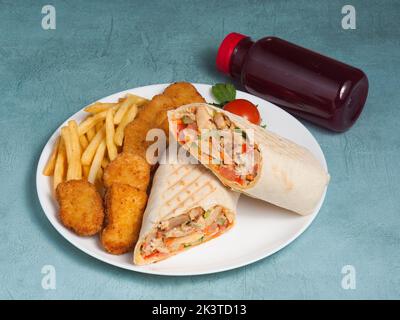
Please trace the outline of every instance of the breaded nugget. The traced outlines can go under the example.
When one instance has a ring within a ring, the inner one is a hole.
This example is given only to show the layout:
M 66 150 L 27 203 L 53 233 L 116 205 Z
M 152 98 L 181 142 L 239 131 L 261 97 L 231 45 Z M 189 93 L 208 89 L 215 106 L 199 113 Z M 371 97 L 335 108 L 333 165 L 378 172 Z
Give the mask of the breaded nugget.
M 83 236 L 90 236 L 99 232 L 102 228 L 104 217 L 104 213 L 102 199 L 95 186 L 87 181 L 85 180 L 69 180 L 58 185 L 56 191 L 56 197 L 60 207 L 59 216 L 61 221 L 64 226 L 72 230 L 77 234 Z
M 125 129 L 125 134 L 123 146 L 123 152 L 125 152 L 139 155 L 145 158 L 146 156 L 146 152 L 148 144 L 146 140 L 146 136 L 148 131 L 152 129 L 152 125 L 148 122 L 143 120 L 136 119 L 129 123 Z
M 154 96 L 146 105 L 146 106 L 142 108 L 139 112 L 137 116 L 137 119 L 141 121 L 146 121 L 149 123 L 154 124 L 154 121 L 157 121 L 157 114 L 161 111 L 165 110 L 169 110 L 174 107 L 174 100 L 169 97 L 163 94 L 161 94 Z
M 167 111 L 174 109 L 182 105 L 197 102 L 205 102 L 204 98 L 200 95 L 192 84 L 185 82 L 179 82 L 169 85 L 162 94 L 157 95 L 139 111 L 138 115 L 135 120 L 130 123 L 125 129 L 125 137 L 122 151 L 140 155 L 145 158 L 147 147 L 154 142 L 146 142 L 146 136 L 148 131 L 154 128 L 158 128 L 164 130 L 168 142 L 169 132 L 167 115 Z
M 140 110 L 136 119 L 129 124 L 125 129 L 125 138 L 123 148 L 124 151 L 140 155 L 144 157 L 146 152 L 147 148 L 152 142 L 146 141 L 146 136 L 148 131 L 154 128 L 158 128 L 163 129 L 168 139 L 168 134 L 167 111 L 176 108 L 173 100 L 165 95 L 161 94 L 162 95 L 156 95 L 145 107 Z
M 114 183 L 128 184 L 129 185 L 137 188 L 142 191 L 146 191 L 150 180 L 150 166 L 144 158 L 138 155 L 123 152 L 107 165 L 104 171 L 103 178 L 104 186 L 107 188 L 111 187 Z
M 166 95 L 174 100 L 175 108 L 179 107 L 179 106 L 191 103 L 195 103 L 197 102 L 202 103 L 206 102 L 204 98 L 200 95 L 196 89 L 192 84 L 185 82 L 177 82 L 172 84 L 166 88 L 163 94 Z
M 163 130 L 166 136 L 167 142 L 169 139 L 169 126 L 167 114 L 166 112 L 160 112 L 158 115 L 158 120 L 156 125 L 157 127 L 158 128 Z
M 147 200 L 147 194 L 140 190 L 129 185 L 124 184 L 114 183 L 107 191 L 105 200 L 106 204 L 106 226 L 101 233 L 100 239 L 103 246 L 107 252 L 114 254 L 122 254 L 132 250 L 138 239 L 144 210 Z

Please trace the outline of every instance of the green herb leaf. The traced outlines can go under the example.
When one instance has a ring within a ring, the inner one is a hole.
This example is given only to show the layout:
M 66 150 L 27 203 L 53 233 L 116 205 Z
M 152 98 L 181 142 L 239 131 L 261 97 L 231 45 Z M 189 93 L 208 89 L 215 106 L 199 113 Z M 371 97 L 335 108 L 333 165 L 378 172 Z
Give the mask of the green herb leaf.
M 182 117 L 182 122 L 185 124 L 190 124 L 194 122 L 189 116 L 186 115 Z
M 221 217 L 217 219 L 217 224 L 222 226 L 223 225 L 225 224 L 226 219 L 223 217 Z
M 267 128 L 267 124 L 261 124 L 260 127 L 263 127 L 261 128 L 265 129 Z
M 207 210 L 203 215 L 203 216 L 206 220 L 208 218 L 210 214 L 210 210 Z
M 191 244 L 184 244 L 184 248 L 187 248 L 191 246 Z
M 225 104 L 235 99 L 236 97 L 236 91 L 235 86 L 229 83 L 227 84 L 220 83 L 216 83 L 212 88 L 212 92 L 216 100 L 221 104 Z

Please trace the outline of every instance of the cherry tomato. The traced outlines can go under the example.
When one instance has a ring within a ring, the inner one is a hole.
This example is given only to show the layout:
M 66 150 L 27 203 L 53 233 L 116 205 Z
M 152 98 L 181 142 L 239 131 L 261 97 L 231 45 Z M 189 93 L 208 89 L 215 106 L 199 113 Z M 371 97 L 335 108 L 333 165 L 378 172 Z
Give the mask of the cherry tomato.
M 254 104 L 247 100 L 243 99 L 236 99 L 226 104 L 223 108 L 225 110 L 240 116 L 257 125 L 259 125 L 261 121 L 261 118 L 258 109 Z

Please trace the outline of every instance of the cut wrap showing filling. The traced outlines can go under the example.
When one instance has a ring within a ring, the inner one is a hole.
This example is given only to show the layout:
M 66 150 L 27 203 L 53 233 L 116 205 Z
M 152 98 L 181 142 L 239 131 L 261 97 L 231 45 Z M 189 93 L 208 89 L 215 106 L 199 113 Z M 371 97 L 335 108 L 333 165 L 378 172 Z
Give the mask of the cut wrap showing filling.
M 260 169 L 261 157 L 258 145 L 249 143 L 248 139 L 246 139 L 246 131 L 244 131 L 234 124 L 224 113 L 203 107 L 194 107 L 185 110 L 175 121 L 176 136 L 179 143 L 186 146 L 192 154 L 198 154 L 202 163 L 209 167 L 213 172 L 222 177 L 231 184 L 235 184 L 244 189 L 254 183 Z M 208 147 L 204 149 L 204 141 L 208 142 Z
M 160 221 L 154 229 L 147 235 L 140 248 L 140 253 L 143 259 L 149 262 L 153 262 L 161 260 L 178 253 L 186 249 L 212 239 L 218 236 L 229 229 L 233 224 L 233 218 L 231 213 L 222 206 L 217 205 L 205 211 L 202 207 L 196 207 L 185 213 L 175 217 Z

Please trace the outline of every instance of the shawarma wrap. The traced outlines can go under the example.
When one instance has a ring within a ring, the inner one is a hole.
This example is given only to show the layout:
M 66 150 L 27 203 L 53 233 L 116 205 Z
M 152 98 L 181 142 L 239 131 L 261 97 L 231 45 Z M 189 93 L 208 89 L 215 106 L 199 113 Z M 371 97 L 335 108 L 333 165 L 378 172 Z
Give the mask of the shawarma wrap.
M 143 265 L 160 261 L 219 236 L 229 230 L 234 225 L 236 218 L 236 207 L 239 194 L 226 188 L 205 168 L 199 164 L 161 164 L 154 177 L 153 185 L 143 219 L 141 231 L 134 252 L 134 264 Z
M 265 201 L 303 215 L 312 213 L 319 201 L 329 181 L 329 175 L 309 150 L 291 141 L 251 123 L 245 119 L 229 112 L 204 103 L 196 103 L 179 107 L 178 109 L 168 112 L 169 125 L 171 133 L 179 143 L 206 167 L 212 171 L 223 184 L 234 190 Z

